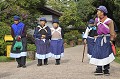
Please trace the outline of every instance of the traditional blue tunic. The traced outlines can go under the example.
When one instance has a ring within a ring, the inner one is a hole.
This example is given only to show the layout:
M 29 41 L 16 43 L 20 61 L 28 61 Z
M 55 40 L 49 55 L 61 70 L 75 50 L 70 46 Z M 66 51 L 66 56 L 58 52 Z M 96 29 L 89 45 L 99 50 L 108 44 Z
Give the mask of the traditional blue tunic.
M 50 48 L 50 41 L 49 43 L 51 36 L 51 32 L 49 27 L 48 26 L 44 26 L 43 29 L 41 26 L 37 26 L 37 28 L 35 30 L 34 35 L 33 35 L 35 39 L 36 51 L 36 58 L 41 59 L 45 59 L 49 57 L 51 57 Z M 41 40 L 42 35 L 46 35 L 46 38 L 42 39 Z
M 50 46 L 50 50 L 52 54 L 52 58 L 53 57 L 56 59 L 60 59 L 62 56 L 63 58 L 64 52 L 63 39 L 62 40 L 63 36 L 63 33 L 61 28 L 59 26 L 57 29 L 51 28 L 52 38 L 51 39 Z
M 85 39 L 87 39 L 87 48 L 88 46 L 87 52 L 88 58 L 91 58 L 93 50 L 94 44 L 95 44 L 94 39 L 95 41 L 94 36 L 98 35 L 97 34 L 96 27 L 94 26 L 88 26 L 83 37 Z
M 19 24 L 12 24 L 11 29 L 13 40 L 14 38 L 13 43 L 11 49 L 10 57 L 15 58 L 20 58 L 22 56 L 26 56 L 27 54 L 26 50 L 27 52 L 27 42 L 25 28 L 25 24 L 21 22 L 17 23 Z M 21 40 L 23 48 L 22 50 L 15 50 L 17 51 L 13 50 L 13 46 L 14 46 L 16 41 L 15 38 L 17 36 L 21 36 Z
M 93 50 L 92 56 L 90 60 L 90 63 L 98 66 L 103 66 L 108 64 L 114 60 L 115 58 L 113 54 L 111 45 L 110 40 L 110 33 L 109 35 L 110 31 L 108 26 L 106 26 L 110 23 L 111 19 L 107 18 L 103 23 L 101 23 L 97 20 L 100 20 L 97 18 L 96 20 L 98 28 L 97 32 L 98 34 L 98 36 L 95 42 L 95 44 Z

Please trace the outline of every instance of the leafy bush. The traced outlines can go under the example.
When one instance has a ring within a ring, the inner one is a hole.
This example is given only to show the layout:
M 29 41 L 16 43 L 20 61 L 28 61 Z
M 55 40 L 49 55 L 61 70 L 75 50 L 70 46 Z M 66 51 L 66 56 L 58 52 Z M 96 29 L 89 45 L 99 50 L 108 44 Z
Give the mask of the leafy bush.
M 116 44 L 119 48 L 120 46 L 120 33 L 118 33 L 116 39 Z
M 0 56 L 3 56 L 6 50 L 6 42 L 5 44 L 4 40 L 0 40 Z
M 120 56 L 120 47 L 116 47 L 116 51 L 117 55 L 115 56 Z
M 6 51 L 6 47 L 7 43 L 5 41 L 4 43 L 4 38 L 5 34 L 10 34 L 10 26 L 2 22 L 0 22 L 0 57 L 2 54 L 3 56 Z
M 68 45 L 68 39 L 64 39 L 64 43 L 67 43 Z
M 68 39 L 68 41 L 75 40 L 77 40 L 78 39 L 80 34 L 79 33 L 77 30 L 73 30 L 71 31 L 67 33 L 66 32 L 64 36 L 65 38 L 63 39 Z
M 30 51 L 36 51 L 36 47 L 35 44 L 27 44 L 27 50 Z
M 0 22 L 0 39 L 3 39 L 5 34 L 10 34 L 10 26 L 9 26 L 6 24 L 2 22 Z

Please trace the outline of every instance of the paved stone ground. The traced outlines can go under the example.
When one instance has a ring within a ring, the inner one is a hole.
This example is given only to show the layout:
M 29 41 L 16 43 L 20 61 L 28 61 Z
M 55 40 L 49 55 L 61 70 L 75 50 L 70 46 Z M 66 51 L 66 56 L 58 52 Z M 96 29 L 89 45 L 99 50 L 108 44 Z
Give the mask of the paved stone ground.
M 110 71 L 111 75 L 109 76 L 102 75 L 100 76 L 95 76 L 93 72 L 95 71 L 95 67 L 94 65 L 90 65 L 86 55 L 85 54 L 85 59 L 83 64 L 81 61 L 82 57 L 83 45 L 78 46 L 69 48 L 67 48 L 65 50 L 65 56 L 62 58 L 61 65 L 56 66 L 55 64 L 55 60 L 51 58 L 50 57 L 49 62 L 47 66 L 43 65 L 44 66 L 38 67 L 36 66 L 37 62 L 37 60 L 32 61 L 28 61 L 27 64 L 27 68 L 16 68 L 17 63 L 15 62 L 0 63 L 0 79 L 120 79 L 120 64 L 118 64 L 114 62 L 111 63 L 111 67 Z

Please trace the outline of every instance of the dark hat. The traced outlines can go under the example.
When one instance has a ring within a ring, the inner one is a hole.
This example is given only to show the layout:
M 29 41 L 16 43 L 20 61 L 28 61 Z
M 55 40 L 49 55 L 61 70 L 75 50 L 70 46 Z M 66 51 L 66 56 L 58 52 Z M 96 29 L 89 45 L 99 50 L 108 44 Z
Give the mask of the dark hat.
M 55 21 L 54 19 L 52 23 L 58 23 L 59 25 L 59 20 L 55 19 Z
M 40 20 L 41 21 L 43 21 L 47 22 L 46 18 L 45 17 L 41 17 Z
M 20 20 L 20 17 L 16 15 L 14 16 L 14 20 Z
M 107 8 L 104 6 L 100 6 L 96 9 L 99 10 L 105 12 L 103 13 L 108 13 Z
M 94 24 L 95 20 L 91 19 L 90 19 L 88 23 L 90 24 Z

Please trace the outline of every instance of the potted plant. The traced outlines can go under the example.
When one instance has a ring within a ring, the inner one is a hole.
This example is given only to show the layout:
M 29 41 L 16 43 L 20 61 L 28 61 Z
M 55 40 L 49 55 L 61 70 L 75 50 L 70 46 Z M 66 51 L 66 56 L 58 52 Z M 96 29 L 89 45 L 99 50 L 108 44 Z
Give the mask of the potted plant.
M 77 42 L 79 46 L 80 45 L 82 44 L 82 39 L 80 37 Z
M 75 45 L 75 36 L 73 35 L 72 34 L 70 39 L 69 37 L 69 43 L 71 47 L 74 47 Z
M 28 52 L 27 50 L 28 54 L 27 52 L 28 55 L 26 56 L 30 59 L 35 60 L 35 52 L 36 48 L 34 44 L 28 44 L 27 47 Z

